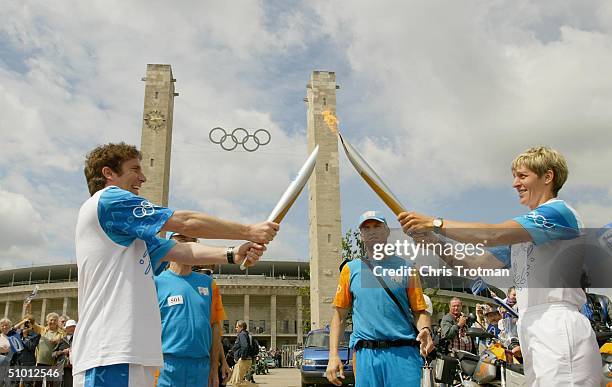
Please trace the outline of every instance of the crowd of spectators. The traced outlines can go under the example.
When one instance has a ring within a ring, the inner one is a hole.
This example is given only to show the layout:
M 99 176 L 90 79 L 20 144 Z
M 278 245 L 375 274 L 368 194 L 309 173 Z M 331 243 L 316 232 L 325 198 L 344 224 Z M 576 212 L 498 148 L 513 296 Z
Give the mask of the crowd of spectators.
M 9 366 L 13 367 L 20 366 L 61 366 L 64 370 L 62 382 L 47 382 L 46 385 L 50 387 L 72 387 L 72 379 L 71 363 L 70 359 L 72 339 L 77 322 L 65 315 L 61 316 L 57 313 L 51 312 L 45 317 L 45 325 L 38 325 L 33 314 L 27 313 L 22 320 L 14 324 L 7 318 L 0 319 L 0 366 Z M 19 382 L 10 382 L 4 379 L 7 375 L 0 375 L 0 387 L 19 386 Z M 34 386 L 41 386 L 43 382 L 21 382 L 21 386 L 27 387 Z

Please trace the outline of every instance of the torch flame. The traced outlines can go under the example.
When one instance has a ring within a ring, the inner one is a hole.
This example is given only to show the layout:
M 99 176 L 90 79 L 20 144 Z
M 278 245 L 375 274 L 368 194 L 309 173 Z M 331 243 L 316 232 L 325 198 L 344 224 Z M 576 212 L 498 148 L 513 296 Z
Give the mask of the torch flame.
M 338 126 L 339 122 L 335 115 L 331 112 L 331 111 L 327 110 L 322 112 L 323 116 L 323 118 L 328 127 L 332 132 L 333 134 L 337 134 L 338 132 Z

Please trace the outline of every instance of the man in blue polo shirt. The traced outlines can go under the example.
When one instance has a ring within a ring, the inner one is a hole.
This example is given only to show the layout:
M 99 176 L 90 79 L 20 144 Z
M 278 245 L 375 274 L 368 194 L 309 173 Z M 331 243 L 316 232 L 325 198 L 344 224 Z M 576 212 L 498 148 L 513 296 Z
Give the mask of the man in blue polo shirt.
M 380 277 L 401 305 L 402 311 L 374 276 L 381 275 L 383 269 L 397 269 L 407 265 L 407 261 L 397 256 L 385 256 L 377 261 L 370 258 L 376 257 L 374 245 L 387 243 L 390 232 L 385 218 L 378 211 L 367 211 L 359 218 L 359 228 L 367 255 L 364 260 L 356 259 L 347 263 L 342 269 L 336 294 L 333 303 L 335 308 L 330 325 L 330 344 L 329 359 L 326 376 L 331 383 L 338 386 L 342 384 L 343 366 L 338 354 L 339 338 L 343 336 L 344 324 L 348 311 L 352 309 L 353 332 L 349 344 L 355 351 L 355 387 L 378 386 L 411 386 L 420 384 L 422 361 L 421 355 L 425 355 L 433 349 L 430 316 L 426 311 L 427 305 L 417 276 L 392 276 L 384 274 Z M 364 262 L 369 259 L 372 269 Z
M 164 365 L 160 371 L 157 386 L 195 387 L 199 386 L 218 385 L 218 361 L 221 344 L 221 321 L 226 318 L 219 291 L 214 280 L 210 276 L 194 272 L 192 266 L 171 261 L 168 269 L 155 278 L 162 325 L 162 346 Z M 179 243 L 197 242 L 197 239 L 174 233 L 169 237 Z M 229 369 L 224 372 L 225 377 L 229 374 Z

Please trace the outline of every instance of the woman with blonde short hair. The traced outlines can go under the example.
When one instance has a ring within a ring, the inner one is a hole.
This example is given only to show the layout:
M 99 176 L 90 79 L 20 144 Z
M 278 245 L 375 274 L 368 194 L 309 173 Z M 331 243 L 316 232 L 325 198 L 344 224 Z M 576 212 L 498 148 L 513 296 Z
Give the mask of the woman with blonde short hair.
M 498 269 L 510 267 L 516 287 L 517 305 L 521 312 L 518 329 L 519 338 L 524 361 L 527 386 L 599 386 L 601 378 L 601 361 L 594 333 L 587 318 L 580 313 L 580 308 L 586 301 L 585 295 L 579 285 L 581 271 L 571 267 L 581 263 L 581 256 L 568 256 L 567 252 L 576 242 L 580 242 L 582 223 L 576 211 L 557 196 L 569 176 L 566 160 L 561 153 L 549 147 L 532 147 L 516 157 L 511 164 L 513 179 L 512 187 L 516 190 L 520 204 L 528 207 L 529 211 L 525 214 L 497 224 L 455 221 L 411 212 L 402 212 L 398 217 L 404 231 L 409 234 L 425 235 L 442 243 L 437 233 L 457 242 L 485 245 L 488 249 L 483 254 L 471 256 L 457 262 L 453 256 L 442 256 L 446 263 L 467 268 Z

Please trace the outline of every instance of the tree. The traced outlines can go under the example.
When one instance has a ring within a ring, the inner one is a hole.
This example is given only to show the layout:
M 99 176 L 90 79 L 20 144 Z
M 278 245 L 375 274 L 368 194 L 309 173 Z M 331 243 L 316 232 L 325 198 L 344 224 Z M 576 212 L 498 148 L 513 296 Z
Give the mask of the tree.
M 297 327 L 297 329 L 302 329 L 303 333 L 306 334 L 310 331 L 311 327 L 311 320 L 310 297 L 310 286 L 304 286 L 298 288 L 297 293 L 299 295 L 304 299 L 308 300 L 308 302 L 302 302 L 302 315 L 303 327 Z
M 349 228 L 346 232 L 342 239 L 342 256 L 344 260 L 350 261 L 356 258 L 360 258 L 365 256 L 365 247 L 363 242 L 358 231 L 353 231 Z

